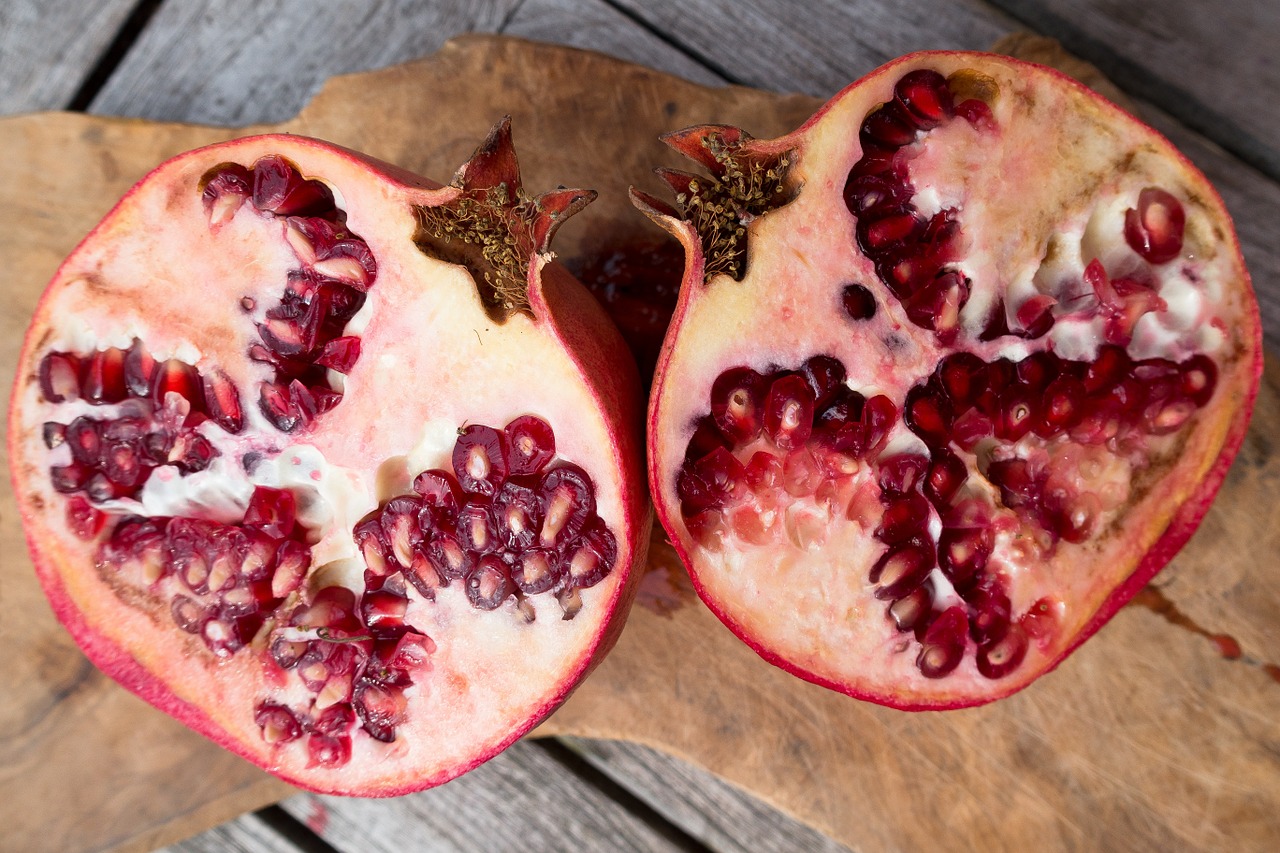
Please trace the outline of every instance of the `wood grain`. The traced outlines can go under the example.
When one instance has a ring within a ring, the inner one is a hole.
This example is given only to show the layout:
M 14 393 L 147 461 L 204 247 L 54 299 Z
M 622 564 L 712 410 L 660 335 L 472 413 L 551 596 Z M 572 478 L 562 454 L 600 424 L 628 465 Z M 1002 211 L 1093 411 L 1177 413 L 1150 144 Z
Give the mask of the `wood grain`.
M 643 822 L 593 786 L 568 773 L 536 743 L 523 742 L 510 747 L 502 762 L 491 762 L 446 785 L 395 801 L 393 810 L 388 802 L 307 795 L 287 800 L 282 807 L 339 850 L 366 853 L 399 853 L 418 850 L 467 852 L 475 850 L 482 839 L 485 852 L 500 853 L 534 850 L 627 850 L 675 853 L 681 846 Z
M 156 853 L 308 853 L 307 847 L 294 843 L 275 826 L 256 813 L 250 813 L 236 820 L 224 823 L 199 835 L 161 849 Z
M 38 0 L 6 0 L 0 7 L 0 81 L 0 114 L 66 108 L 106 49 L 135 4 L 132 0 L 103 0 L 91 4 L 43 3 Z
M 1261 664 L 1280 662 L 1274 532 L 1280 519 L 1269 495 L 1280 472 L 1272 447 L 1280 423 L 1273 368 L 1250 440 L 1205 528 L 1159 582 L 1172 610 L 1127 609 L 1061 669 L 1009 701 L 971 711 L 908 715 L 860 703 L 802 683 L 761 662 L 694 599 L 669 551 L 659 549 L 641 601 L 616 651 L 539 733 L 627 739 L 670 751 L 771 800 L 856 849 L 951 847 L 1066 849 L 1122 844 L 1135 849 L 1191 846 L 1269 849 L 1280 836 L 1274 805 L 1280 800 L 1275 682 Z M 601 190 L 603 199 L 562 231 L 558 249 L 569 256 L 634 236 L 645 227 L 621 199 L 626 183 L 646 183 L 651 164 L 670 161 L 653 140 L 658 132 L 698 121 L 733 121 L 765 136 L 793 128 L 813 106 L 812 100 L 734 88 L 713 90 L 595 55 L 508 40 L 471 37 L 450 44 L 430 60 L 330 82 L 287 130 L 318 134 L 437 177 L 450 174 L 497 114 L 512 111 L 530 188 L 585 182 Z M 0 507 L 1 591 L 13 617 L 0 622 L 0 642 L 32 652 L 0 660 L 0 683 L 26 685 L 10 704 L 0 703 L 0 818 L 15 849 L 100 849 L 199 824 L 182 817 L 232 802 L 266 779 L 85 672 L 42 602 L 22 553 L 10 495 Z M 12 227 L 0 231 L 0 256 L 10 259 L 0 363 L 12 365 L 20 329 L 57 261 L 132 181 L 165 155 L 221 137 L 225 131 L 53 114 L 0 121 L 0 143 L 9 154 L 10 180 L 0 184 L 0 204 L 13 213 Z M 1240 661 L 1224 661 L 1211 640 L 1169 619 L 1177 611 L 1209 633 L 1232 633 L 1245 650 Z M 69 800 L 85 814 L 68 826 L 61 805 Z M 450 131 L 424 139 L 420 130 L 427 120 Z M 364 108 L 374 92 L 380 106 L 376 115 Z
M 520 0 L 338 0 L 166 0 L 89 108 L 90 112 L 235 127 L 243 124 L 282 121 L 295 116 L 326 79 L 334 75 L 378 68 L 435 52 L 448 39 L 465 31 L 496 31 Z
M 1280 4 L 1269 2 L 1204 3 L 1197 0 L 991 0 L 1024 26 L 1052 33 L 1072 52 L 1090 60 L 1129 92 L 1160 107 L 1185 124 L 1244 157 L 1274 178 L 1280 178 L 1280 105 L 1274 97 L 1259 97 L 1259 92 L 1280 92 L 1280 66 L 1275 61 L 1276 39 L 1280 31 Z

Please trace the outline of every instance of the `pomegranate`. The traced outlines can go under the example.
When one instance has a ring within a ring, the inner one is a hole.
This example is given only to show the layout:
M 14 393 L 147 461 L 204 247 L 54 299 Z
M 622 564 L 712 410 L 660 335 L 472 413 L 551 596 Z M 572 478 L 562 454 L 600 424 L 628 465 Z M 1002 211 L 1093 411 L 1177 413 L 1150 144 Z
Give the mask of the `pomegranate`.
M 850 695 L 903 709 L 963 708 L 1006 696 L 1053 668 L 1100 627 L 1172 557 L 1201 519 L 1242 439 L 1262 368 L 1258 311 L 1230 221 L 1214 189 L 1168 142 L 1111 104 L 1052 70 L 994 55 L 926 52 L 897 60 L 846 88 L 793 134 L 765 142 L 726 125 L 694 127 L 665 138 L 710 174 L 658 171 L 675 192 L 674 206 L 635 190 L 634 202 L 684 244 L 687 257 L 680 298 L 658 362 L 649 413 L 649 478 L 658 514 L 703 599 L 735 633 L 768 660 L 804 678 Z
M 506 121 L 444 187 L 324 142 L 289 136 L 248 137 L 184 154 L 158 167 L 131 191 L 60 267 L 41 301 L 22 350 L 10 416 L 10 459 L 31 553 L 53 609 L 94 663 L 129 689 L 196 730 L 293 783 L 315 791 L 377 796 L 399 794 L 444 782 L 494 755 L 550 713 L 612 644 L 632 599 L 651 521 L 641 462 L 639 387 L 634 362 L 601 308 L 546 251 L 555 229 L 595 194 L 563 189 L 532 198 L 523 191 Z

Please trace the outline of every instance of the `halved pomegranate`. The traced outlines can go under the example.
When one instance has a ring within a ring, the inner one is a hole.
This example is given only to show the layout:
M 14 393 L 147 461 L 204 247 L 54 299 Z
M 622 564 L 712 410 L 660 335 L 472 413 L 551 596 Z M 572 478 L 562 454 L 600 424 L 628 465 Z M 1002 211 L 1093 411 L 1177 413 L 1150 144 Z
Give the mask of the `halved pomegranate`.
M 649 476 L 658 514 L 702 596 L 727 625 L 768 660 L 818 684 L 887 705 L 909 709 L 971 706 L 1010 694 L 1059 664 L 1160 569 L 1195 529 L 1242 439 L 1261 369 L 1258 311 L 1230 221 L 1214 189 L 1164 139 L 1083 87 L 1048 69 L 990 54 L 928 53 L 904 57 L 849 86 L 792 135 L 762 142 L 733 127 L 695 127 L 666 138 L 711 173 L 659 172 L 676 192 L 675 207 L 636 191 L 633 200 L 684 244 L 688 255 L 680 300 L 659 361 L 649 410 Z
M 612 645 L 630 603 L 651 524 L 640 459 L 640 399 L 634 362 L 599 306 L 546 252 L 554 230 L 594 194 L 566 189 L 531 198 L 522 191 L 508 124 L 503 122 L 446 188 L 317 140 L 286 136 L 246 138 L 187 153 L 158 167 L 132 190 L 61 266 L 41 301 L 22 351 L 10 415 L 10 460 L 32 557 L 55 612 L 95 664 L 137 694 L 210 738 L 297 785 L 323 792 L 388 796 L 440 784 L 494 755 L 548 714 Z

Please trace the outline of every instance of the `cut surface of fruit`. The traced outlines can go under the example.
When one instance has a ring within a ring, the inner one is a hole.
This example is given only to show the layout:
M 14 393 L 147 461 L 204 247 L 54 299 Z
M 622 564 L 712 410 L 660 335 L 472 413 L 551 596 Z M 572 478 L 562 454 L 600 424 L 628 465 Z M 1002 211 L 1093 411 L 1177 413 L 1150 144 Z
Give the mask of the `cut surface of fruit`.
M 1161 568 L 1196 528 L 1242 439 L 1262 366 L 1257 308 L 1229 218 L 1210 184 L 1162 138 L 1117 108 L 1052 70 L 993 55 L 928 52 L 905 57 L 854 83 L 788 137 L 760 141 L 735 128 L 705 126 L 672 133 L 666 140 L 711 174 L 658 172 L 675 191 L 674 206 L 634 190 L 633 201 L 684 244 L 688 256 L 680 298 L 658 363 L 649 417 L 649 476 L 658 514 L 704 599 L 729 627 L 768 660 L 824 686 L 887 705 L 910 709 L 968 707 L 1013 693 L 1060 663 Z
M 630 603 L 648 539 L 649 512 L 641 464 L 639 389 L 633 360 L 598 304 L 547 253 L 554 229 L 592 197 L 576 189 L 526 196 L 504 121 L 446 187 L 326 143 L 292 136 L 250 137 L 190 152 L 163 164 L 137 185 L 65 261 L 42 298 L 23 348 L 10 413 L 10 459 L 32 557 L 53 609 L 92 660 L 126 687 L 198 731 L 296 785 L 323 792 L 385 797 L 440 784 L 494 755 L 551 712 L 615 641 Z

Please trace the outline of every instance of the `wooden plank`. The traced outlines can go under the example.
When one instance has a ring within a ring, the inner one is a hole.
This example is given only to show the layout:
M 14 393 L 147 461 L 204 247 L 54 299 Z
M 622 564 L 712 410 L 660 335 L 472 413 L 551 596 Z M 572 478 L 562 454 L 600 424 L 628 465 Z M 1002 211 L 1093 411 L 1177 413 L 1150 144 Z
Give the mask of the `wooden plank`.
M 926 49 L 983 49 L 1016 26 L 1013 21 L 979 0 L 904 3 L 869 0 L 812 3 L 787 8 L 769 0 L 614 0 L 614 4 L 655 30 L 664 33 L 673 43 L 735 83 L 781 92 L 800 92 L 825 99 L 865 72 L 903 53 Z
M 262 814 L 254 812 L 247 814 L 190 838 L 161 849 L 156 853 L 308 853 L 308 846 L 300 846 L 280 831 L 275 823 L 265 820 Z
M 89 4 L 38 0 L 6 0 L 0 7 L 0 79 L 5 83 L 0 89 L 0 114 L 66 108 L 133 9 L 136 0 L 103 0 Z
M 602 0 L 525 0 L 516 9 L 502 30 L 503 34 L 538 40 L 601 52 L 619 58 L 661 70 L 704 85 L 724 85 L 727 81 L 723 77 L 653 33 L 646 30 Z
M 456 851 L 600 850 L 675 851 L 688 848 L 643 822 L 595 788 L 572 775 L 535 743 L 519 742 L 494 760 L 439 788 L 395 799 L 375 800 L 303 795 L 282 802 L 281 807 L 339 851 L 366 853 L 402 853 L 407 850 Z
M 574 738 L 563 738 L 565 742 L 593 765 L 642 799 L 666 818 L 710 849 L 746 853 L 790 853 L 799 849 L 815 853 L 840 853 L 848 848 L 701 768 L 666 754 L 627 741 Z
M 231 126 L 292 118 L 330 76 L 376 68 L 432 53 L 453 36 L 467 31 L 496 31 L 519 0 L 443 0 L 426 4 L 412 0 L 316 0 L 304 3 L 281 0 L 168 0 L 154 16 L 132 49 L 90 106 L 92 113 Z
M 1030 27 L 1056 36 L 1066 48 L 1096 65 L 1126 91 L 1156 105 L 1186 125 L 1237 154 L 1275 178 L 1280 178 L 1280 106 L 1276 97 L 1262 94 L 1280 92 L 1280 65 L 1275 61 L 1276 41 L 1280 33 L 1280 4 L 1270 0 L 1239 0 L 1227 3 L 1208 3 L 1191 0 L 992 0 L 993 4 Z

